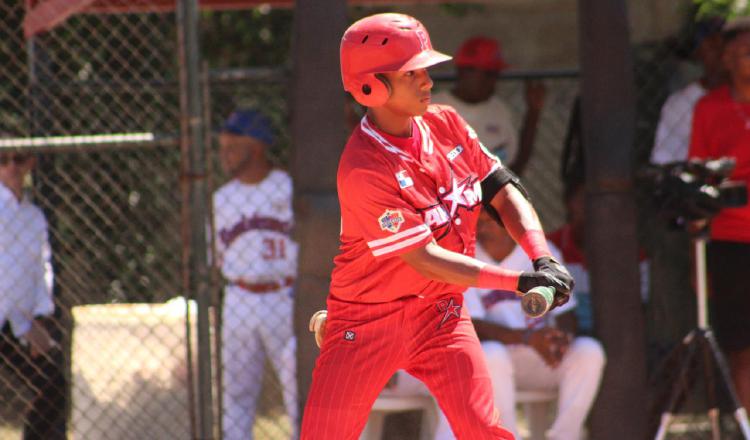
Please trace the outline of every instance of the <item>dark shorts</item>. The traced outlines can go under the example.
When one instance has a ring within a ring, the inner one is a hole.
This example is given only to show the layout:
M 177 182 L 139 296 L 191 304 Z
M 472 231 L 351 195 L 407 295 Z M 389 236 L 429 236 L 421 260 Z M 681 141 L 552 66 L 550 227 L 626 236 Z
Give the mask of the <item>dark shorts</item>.
M 725 351 L 732 352 L 750 347 L 750 276 L 750 243 L 718 241 L 713 241 L 708 244 L 707 259 L 711 292 L 711 325 L 715 331 L 718 342 Z

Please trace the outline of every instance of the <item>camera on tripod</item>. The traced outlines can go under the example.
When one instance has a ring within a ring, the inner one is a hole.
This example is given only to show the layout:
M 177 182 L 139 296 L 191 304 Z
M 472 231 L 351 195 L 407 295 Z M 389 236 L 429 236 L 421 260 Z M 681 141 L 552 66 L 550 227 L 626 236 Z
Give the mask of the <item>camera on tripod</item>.
M 668 163 L 661 165 L 649 165 L 639 172 L 638 180 L 645 183 L 659 209 L 675 227 L 684 227 L 690 221 L 709 219 L 725 208 L 739 207 L 747 205 L 747 182 L 728 180 L 736 164 L 735 158 L 724 157 L 710 160 L 695 159 Z
M 732 402 L 734 417 L 745 439 L 750 440 L 750 423 L 745 409 L 740 403 L 732 382 L 726 361 L 714 337 L 708 321 L 708 278 L 706 262 L 706 244 L 709 239 L 709 220 L 725 208 L 741 207 L 747 204 L 747 184 L 743 181 L 733 181 L 729 179 L 736 165 L 735 159 L 724 157 L 718 159 L 708 160 L 691 159 L 687 161 L 673 162 L 662 165 L 650 165 L 639 171 L 637 178 L 649 191 L 659 213 L 671 221 L 671 226 L 690 230 L 693 253 L 693 272 L 695 280 L 698 327 L 690 332 L 671 353 L 684 353 L 676 380 L 672 382 L 668 405 L 662 412 L 655 431 L 655 440 L 664 440 L 677 409 L 693 385 L 685 385 L 685 380 L 691 372 L 699 358 L 703 359 L 702 367 L 708 391 L 708 415 L 713 439 L 721 438 L 720 413 L 716 396 L 717 384 L 727 391 Z M 686 227 L 693 222 L 697 222 L 691 228 Z

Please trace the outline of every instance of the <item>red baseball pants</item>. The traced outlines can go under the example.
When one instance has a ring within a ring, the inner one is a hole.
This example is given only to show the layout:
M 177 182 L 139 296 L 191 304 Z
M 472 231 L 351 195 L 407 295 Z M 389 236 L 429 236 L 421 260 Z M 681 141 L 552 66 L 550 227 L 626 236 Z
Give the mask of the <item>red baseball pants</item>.
M 425 383 L 446 415 L 458 439 L 500 439 L 513 440 L 513 434 L 501 427 L 493 401 L 492 386 L 481 347 L 467 311 L 462 308 L 463 295 L 457 294 L 431 298 L 411 297 L 383 304 L 368 304 L 344 302 L 328 297 L 327 333 L 313 372 L 313 381 L 304 412 L 301 433 L 301 440 L 356 440 L 363 429 L 374 401 L 391 376 L 399 369 L 404 369 Z

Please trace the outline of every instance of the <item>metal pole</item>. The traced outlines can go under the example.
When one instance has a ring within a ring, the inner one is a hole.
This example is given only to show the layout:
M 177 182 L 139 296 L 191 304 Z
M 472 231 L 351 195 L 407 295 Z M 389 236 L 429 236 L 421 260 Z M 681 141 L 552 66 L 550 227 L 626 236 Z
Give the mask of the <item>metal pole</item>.
M 579 15 L 581 58 L 581 109 L 586 173 L 586 257 L 589 264 L 590 284 L 593 299 L 595 329 L 607 352 L 607 364 L 602 379 L 599 394 L 591 412 L 590 438 L 613 440 L 641 439 L 646 437 L 646 387 L 645 324 L 639 290 L 640 284 L 636 222 L 636 206 L 632 188 L 633 146 L 635 123 L 635 92 L 626 0 L 579 0 Z
M 186 133 L 189 144 L 187 169 L 188 173 L 184 178 L 188 179 L 190 190 L 189 202 L 190 206 L 189 295 L 195 299 L 197 304 L 198 376 L 198 412 L 200 439 L 206 440 L 214 438 L 213 425 L 213 409 L 210 324 L 209 317 L 210 298 L 206 235 L 207 195 L 205 177 L 205 145 L 202 95 L 200 72 L 200 51 L 198 37 L 198 11 L 197 0 L 179 0 L 177 7 L 177 17 L 179 48 L 181 111 L 181 129 Z
M 703 330 L 708 330 L 707 296 L 707 280 L 706 257 L 706 244 L 707 238 L 704 236 L 699 236 L 694 241 L 695 264 L 698 310 L 698 327 Z

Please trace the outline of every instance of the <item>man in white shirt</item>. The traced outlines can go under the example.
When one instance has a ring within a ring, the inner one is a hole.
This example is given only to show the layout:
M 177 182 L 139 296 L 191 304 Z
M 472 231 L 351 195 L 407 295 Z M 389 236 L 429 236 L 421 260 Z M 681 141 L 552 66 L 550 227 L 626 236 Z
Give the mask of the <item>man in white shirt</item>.
M 216 263 L 227 283 L 223 301 L 222 353 L 223 369 L 223 439 L 253 439 L 253 427 L 266 359 L 270 360 L 280 379 L 282 396 L 293 432 L 289 433 L 290 438 L 296 438 L 297 412 L 296 362 L 296 341 L 293 330 L 293 289 L 297 268 L 297 245 L 291 235 L 293 225 L 292 182 L 288 173 L 272 166 L 267 157 L 267 150 L 275 142 L 270 120 L 258 111 L 246 109 L 233 112 L 222 127 L 219 139 L 222 169 L 232 178 L 214 193 L 213 199 Z
M 692 37 L 690 55 L 700 63 L 703 69 L 702 77 L 677 91 L 669 96 L 662 107 L 651 156 L 651 162 L 655 164 L 663 164 L 671 162 L 687 160 L 691 131 L 693 110 L 697 101 L 709 91 L 726 82 L 727 74 L 722 61 L 723 41 L 721 31 L 723 23 L 721 19 L 716 18 L 697 22 Z
M 0 363 L 19 377 L 20 383 L 31 385 L 34 397 L 25 416 L 24 439 L 38 439 L 51 440 L 66 438 L 66 382 L 62 367 L 62 352 L 47 330 L 48 318 L 55 312 L 52 294 L 53 276 L 47 225 L 44 214 L 25 197 L 23 191 L 24 180 L 35 164 L 35 159 L 31 155 L 15 152 L 0 152 L 0 326 L 2 333 L 0 340 Z
M 519 137 L 511 119 L 511 112 L 508 107 L 494 92 L 499 72 L 508 67 L 501 54 L 499 42 L 489 37 L 473 37 L 464 42 L 453 59 L 457 69 L 457 79 L 453 89 L 440 91 L 433 94 L 431 102 L 449 105 L 455 108 L 472 127 L 487 148 L 495 154 L 517 174 L 521 175 L 531 156 L 537 127 L 545 99 L 545 87 L 541 82 L 528 80 L 525 84 L 525 96 L 527 107 Z

